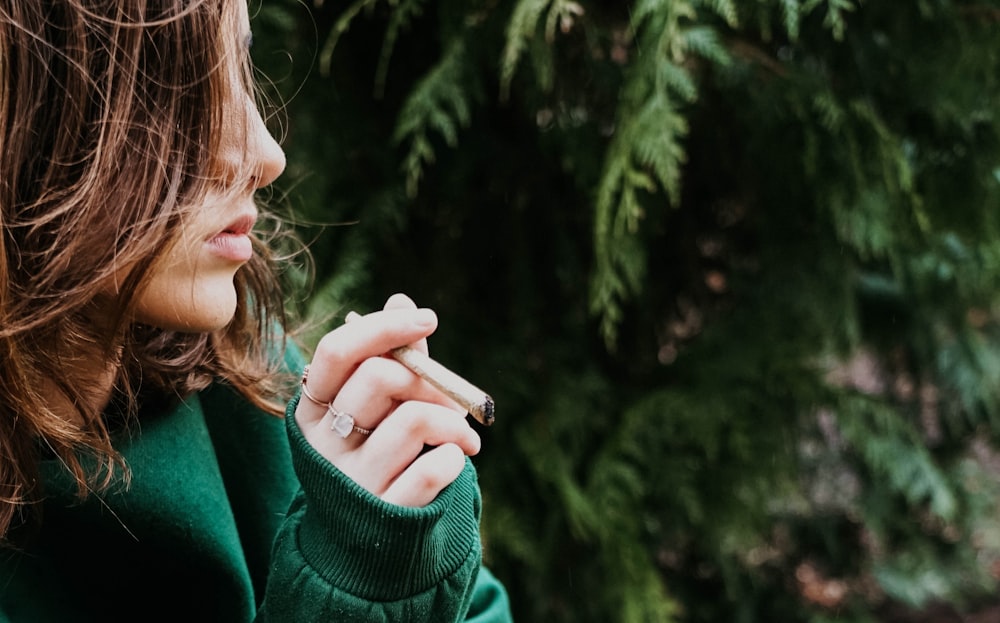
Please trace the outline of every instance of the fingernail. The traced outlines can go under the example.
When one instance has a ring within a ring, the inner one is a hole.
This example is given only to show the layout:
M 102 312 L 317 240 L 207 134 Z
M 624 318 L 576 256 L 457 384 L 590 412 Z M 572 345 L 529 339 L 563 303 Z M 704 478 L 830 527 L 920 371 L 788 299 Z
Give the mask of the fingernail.
M 436 325 L 437 320 L 436 313 L 432 310 L 423 308 L 417 310 L 415 317 L 415 321 L 418 325 L 427 327 Z

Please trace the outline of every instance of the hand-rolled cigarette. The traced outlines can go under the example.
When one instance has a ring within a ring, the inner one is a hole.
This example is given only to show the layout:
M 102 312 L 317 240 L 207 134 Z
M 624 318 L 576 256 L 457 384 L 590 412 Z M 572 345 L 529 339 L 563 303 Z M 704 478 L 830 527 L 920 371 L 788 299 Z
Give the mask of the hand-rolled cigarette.
M 416 374 L 447 395 L 468 411 L 477 421 L 486 426 L 493 425 L 495 403 L 488 394 L 420 351 L 408 346 L 403 346 L 391 350 L 390 354 L 398 361 Z M 351 310 L 345 317 L 345 322 L 349 322 L 362 316 Z

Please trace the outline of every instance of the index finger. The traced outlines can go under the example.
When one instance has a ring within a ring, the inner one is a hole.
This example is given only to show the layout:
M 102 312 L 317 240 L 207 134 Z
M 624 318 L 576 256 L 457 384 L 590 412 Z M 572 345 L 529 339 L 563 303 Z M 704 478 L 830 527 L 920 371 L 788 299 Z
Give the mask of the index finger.
M 415 302 L 411 298 L 404 294 L 400 293 L 396 293 L 388 298 L 384 306 L 384 310 L 397 309 L 414 309 L 417 307 Z M 408 345 L 426 354 L 428 352 L 428 348 L 426 339 L 423 339 Z M 345 322 L 350 321 L 352 314 L 358 315 L 355 312 L 349 312 L 345 318 Z
M 317 346 L 310 366 L 309 379 L 309 392 L 322 400 L 332 399 L 361 362 L 371 357 L 381 356 L 394 348 L 423 340 L 437 328 L 437 316 L 432 310 L 425 308 L 389 309 L 370 313 L 331 331 L 322 337 Z

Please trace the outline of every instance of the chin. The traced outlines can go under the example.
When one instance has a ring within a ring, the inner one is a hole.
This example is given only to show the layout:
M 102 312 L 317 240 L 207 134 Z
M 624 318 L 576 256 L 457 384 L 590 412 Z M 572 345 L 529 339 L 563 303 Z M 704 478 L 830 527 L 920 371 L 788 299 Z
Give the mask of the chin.
M 225 315 L 221 315 L 200 319 L 194 322 L 180 323 L 171 330 L 192 333 L 202 333 L 213 332 L 225 328 L 233 319 L 235 313 L 230 313 Z
M 176 298 L 166 301 L 162 299 L 151 301 L 140 301 L 134 316 L 135 321 L 165 330 L 189 333 L 199 333 L 212 332 L 223 328 L 231 322 L 235 315 L 237 300 L 234 288 L 230 282 L 227 288 L 220 288 L 198 294 L 192 294 L 185 300 Z
M 168 331 L 175 331 L 185 333 L 205 333 L 217 331 L 225 327 L 232 321 L 234 313 L 224 314 L 166 315 L 158 314 L 151 317 L 144 314 L 136 316 L 136 321 Z

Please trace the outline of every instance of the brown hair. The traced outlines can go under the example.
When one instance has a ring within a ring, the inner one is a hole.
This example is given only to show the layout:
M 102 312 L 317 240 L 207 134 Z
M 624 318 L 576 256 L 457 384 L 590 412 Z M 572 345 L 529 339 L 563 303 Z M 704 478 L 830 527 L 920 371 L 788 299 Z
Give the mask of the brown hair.
M 44 455 L 57 458 L 73 473 L 81 496 L 94 487 L 108 486 L 125 466 L 111 444 L 111 430 L 99 411 L 80 399 L 79 353 L 95 354 L 118 367 L 116 384 L 131 418 L 137 410 L 137 391 L 155 391 L 184 397 L 221 377 L 260 408 L 281 413 L 279 368 L 285 315 L 269 246 L 255 237 L 256 254 L 235 276 L 238 300 L 235 318 L 225 329 L 208 334 L 185 334 L 130 323 L 130 309 L 153 264 L 174 239 L 187 207 L 198 204 L 211 183 L 212 159 L 218 148 L 223 99 L 232 85 L 220 31 L 240 0 L 0 0 L 0 383 L 0 539 L 39 497 L 38 466 Z M 122 267 L 129 267 L 118 286 L 117 317 L 96 319 L 94 311 L 110 280 L 122 278 Z M 53 407 L 51 387 L 79 412 L 70 421 Z M 251 88 L 249 60 L 242 62 L 244 87 Z

